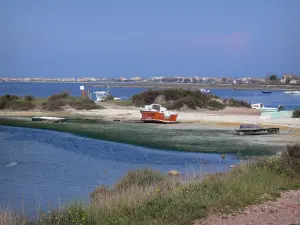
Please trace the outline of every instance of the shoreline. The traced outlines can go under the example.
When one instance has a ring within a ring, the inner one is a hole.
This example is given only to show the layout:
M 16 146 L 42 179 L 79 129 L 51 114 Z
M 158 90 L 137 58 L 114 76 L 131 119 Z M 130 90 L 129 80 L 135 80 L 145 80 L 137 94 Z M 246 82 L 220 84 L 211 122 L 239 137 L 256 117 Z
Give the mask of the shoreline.
M 254 110 L 239 109 L 239 114 L 237 109 L 230 109 L 218 111 L 194 111 L 180 112 L 179 123 L 173 124 L 147 124 L 140 122 L 140 114 L 138 108 L 119 106 L 109 103 L 109 108 L 94 110 L 73 110 L 54 112 L 30 111 L 21 112 L 5 111 L 0 111 L 0 125 L 3 125 L 51 130 L 65 132 L 85 137 L 110 141 L 157 149 L 191 152 L 236 154 L 252 156 L 255 149 L 255 155 L 264 155 L 275 154 L 279 148 L 288 144 L 297 143 L 300 135 L 300 119 L 282 119 L 277 121 L 261 120 L 259 115 Z M 281 131 L 280 135 L 253 135 L 239 136 L 234 134 L 236 128 L 242 123 L 257 123 L 266 127 L 279 127 Z M 70 118 L 70 122 L 59 124 L 32 122 L 30 116 L 54 116 Z
M 83 84 L 81 85 L 87 84 L 87 86 L 92 86 L 105 87 L 108 85 L 111 87 L 144 88 L 197 88 L 226 89 L 232 89 L 234 88 L 242 90 L 262 90 L 266 89 L 273 90 L 295 90 L 300 89 L 300 85 L 258 85 L 252 84 L 254 85 L 244 84 L 211 84 L 189 83 L 140 83 L 134 82 L 130 83 L 124 82 L 44 82 L 39 81 L 35 82 L 0 82 L 1 83 L 38 83 L 46 84 L 44 83 L 57 84 L 73 84 L 71 83 L 78 84 Z

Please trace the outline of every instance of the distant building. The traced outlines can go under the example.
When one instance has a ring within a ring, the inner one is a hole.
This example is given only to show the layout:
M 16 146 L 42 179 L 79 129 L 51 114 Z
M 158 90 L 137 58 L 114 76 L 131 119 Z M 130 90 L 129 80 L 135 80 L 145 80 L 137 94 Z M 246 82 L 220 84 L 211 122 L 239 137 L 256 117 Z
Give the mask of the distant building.
M 300 79 L 294 79 L 290 81 L 290 84 L 300 84 Z
M 139 77 L 132 77 L 134 78 L 130 78 L 130 80 L 137 81 L 139 81 L 143 79 Z
M 281 81 L 280 79 L 281 83 L 287 84 L 286 83 L 289 81 L 293 80 L 297 80 L 300 78 L 296 75 L 292 74 L 284 74 L 282 77 Z
M 124 77 L 121 77 L 120 76 L 119 81 L 125 81 L 128 80 Z

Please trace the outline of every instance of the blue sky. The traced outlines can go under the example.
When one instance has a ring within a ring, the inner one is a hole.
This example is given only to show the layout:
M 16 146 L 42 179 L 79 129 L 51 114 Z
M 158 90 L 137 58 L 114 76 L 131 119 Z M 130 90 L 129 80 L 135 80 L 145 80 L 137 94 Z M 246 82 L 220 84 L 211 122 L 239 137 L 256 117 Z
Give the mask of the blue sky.
M 300 0 L 192 0 L 186 1 L 170 0 L 133 1 L 129 0 L 111 1 L 45 0 L 0 0 L 0 77 L 82 77 L 91 76 L 95 77 L 172 76 L 264 76 L 268 73 L 282 74 L 291 72 L 300 74 L 300 12 Z

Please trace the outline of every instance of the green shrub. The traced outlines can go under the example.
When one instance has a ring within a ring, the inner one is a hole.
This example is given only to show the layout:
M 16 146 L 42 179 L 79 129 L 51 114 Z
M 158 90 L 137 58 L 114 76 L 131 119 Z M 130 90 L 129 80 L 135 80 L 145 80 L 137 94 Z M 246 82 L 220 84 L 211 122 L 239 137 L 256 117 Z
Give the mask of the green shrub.
M 25 101 L 31 101 L 35 100 L 34 96 L 32 95 L 27 95 L 23 98 L 25 98 Z
M 42 224 L 53 225 L 65 225 L 78 224 L 76 225 L 85 224 L 96 224 L 96 222 L 93 217 L 91 217 L 86 208 L 83 204 L 79 203 L 73 203 L 62 211 L 60 212 L 54 212 L 49 215 L 41 215 L 39 220 L 37 224 L 44 225 Z
M 143 187 L 148 186 L 152 184 L 157 183 L 163 180 L 164 178 L 164 174 L 163 176 L 160 172 L 149 169 L 138 169 L 140 170 L 130 171 L 116 184 L 115 189 L 125 189 L 130 187 L 135 186 Z
M 0 97 L 0 109 L 16 110 L 21 111 L 25 111 L 30 110 L 35 108 L 36 106 L 33 102 L 29 101 L 18 96 L 6 94 Z
M 300 145 L 298 144 L 295 145 L 291 145 L 287 146 L 287 150 L 282 153 L 281 159 L 284 166 L 291 176 L 299 176 L 300 174 Z
M 69 106 L 75 109 L 80 110 L 86 110 L 97 109 L 101 108 L 100 106 L 96 105 L 96 103 L 88 98 L 84 97 L 77 98 L 69 96 L 69 94 L 64 92 L 65 93 L 56 94 L 49 97 L 47 101 L 42 104 L 42 109 L 49 111 L 57 111 L 62 110 L 64 106 Z
M 164 90 L 149 90 L 136 95 L 132 96 L 132 100 L 135 106 L 139 106 L 153 104 L 158 98 L 160 95 L 166 103 L 161 104 L 168 108 L 173 109 L 179 109 L 185 106 L 191 109 L 203 108 L 215 110 L 222 109 L 225 107 L 221 102 L 217 102 L 218 97 L 214 96 L 215 95 L 201 93 L 199 90 L 172 89 L 166 89 Z
M 60 99 L 64 99 L 70 97 L 69 93 L 65 92 L 61 92 L 63 93 L 55 94 L 53 95 L 48 98 L 48 101 L 54 101 Z
M 296 118 L 300 118 L 300 109 L 297 109 L 293 111 L 293 116 L 291 117 Z
M 257 165 L 261 168 L 265 168 L 270 169 L 268 170 L 278 173 L 276 174 L 292 177 L 299 177 L 300 175 L 300 144 L 295 144 L 297 145 L 289 145 L 286 150 L 282 152 L 280 158 L 279 156 L 267 157 L 269 158 L 259 160 L 256 164 Z
M 233 107 L 240 107 L 251 108 L 251 106 L 248 102 L 241 100 L 237 100 L 230 98 L 231 99 L 227 99 L 223 102 L 227 105 Z

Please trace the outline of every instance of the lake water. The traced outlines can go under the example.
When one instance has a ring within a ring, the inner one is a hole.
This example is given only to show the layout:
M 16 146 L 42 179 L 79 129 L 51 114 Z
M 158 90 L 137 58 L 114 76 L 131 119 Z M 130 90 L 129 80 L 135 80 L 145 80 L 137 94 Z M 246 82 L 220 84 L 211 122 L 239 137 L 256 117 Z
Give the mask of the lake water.
M 0 206 L 7 206 L 13 209 L 20 210 L 23 203 L 27 213 L 34 216 L 38 209 L 44 210 L 53 208 L 57 208 L 59 204 L 63 205 L 73 200 L 79 199 L 88 202 L 89 194 L 93 191 L 95 187 L 101 184 L 112 185 L 122 177 L 127 171 L 142 168 L 151 168 L 166 173 L 170 170 L 174 169 L 182 172 L 185 174 L 201 174 L 209 172 L 219 172 L 228 170 L 230 165 L 241 162 L 234 156 L 227 155 L 225 160 L 222 160 L 218 154 L 190 153 L 157 150 L 111 142 L 80 137 L 65 133 L 50 131 L 25 128 L 19 128 L 0 126 Z M 200 162 L 207 162 L 204 164 Z
M 276 107 L 279 105 L 281 105 L 287 109 L 292 110 L 290 109 L 300 108 L 300 95 L 283 94 L 283 91 L 276 90 L 271 92 L 273 94 L 262 94 L 260 90 L 242 90 L 234 91 L 231 89 L 211 89 L 214 94 L 222 98 L 233 98 L 241 100 L 244 100 L 253 104 L 256 103 L 263 103 L 267 107 Z M 80 85 L 86 85 L 88 84 L 70 83 L 0 83 L 0 95 L 7 94 L 23 95 L 27 95 L 31 94 L 37 97 L 48 97 L 53 94 L 61 92 L 66 91 L 75 96 L 81 96 Z M 111 87 L 111 93 L 115 96 L 123 98 L 129 98 L 133 95 L 141 92 L 145 90 L 144 88 L 129 88 L 123 87 L 117 88 Z M 91 91 L 97 91 L 106 90 L 106 88 L 97 87 L 99 88 L 92 88 Z M 95 95 L 91 97 L 95 99 Z

